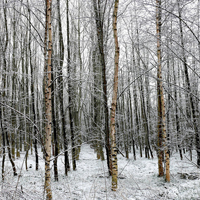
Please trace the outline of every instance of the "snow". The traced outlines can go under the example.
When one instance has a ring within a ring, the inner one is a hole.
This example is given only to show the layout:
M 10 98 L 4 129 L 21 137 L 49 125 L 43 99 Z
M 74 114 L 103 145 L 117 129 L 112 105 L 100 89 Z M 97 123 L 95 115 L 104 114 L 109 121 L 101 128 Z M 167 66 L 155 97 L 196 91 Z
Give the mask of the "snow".
M 77 171 L 68 171 L 68 176 L 64 176 L 64 158 L 62 154 L 58 159 L 59 177 L 59 182 L 55 182 L 53 178 L 53 165 L 52 168 L 52 183 L 53 199 L 58 200 L 64 200 L 68 199 L 75 200 L 122 200 L 126 199 L 131 200 L 141 200 L 178 199 L 183 200 L 200 199 L 200 171 L 196 166 L 185 157 L 181 162 L 178 153 L 173 153 L 170 159 L 171 169 L 171 182 L 166 184 L 164 178 L 158 177 L 157 158 L 149 159 L 137 157 L 135 161 L 132 154 L 130 154 L 130 159 L 127 159 L 118 154 L 118 169 L 119 173 L 118 186 L 117 192 L 111 191 L 111 177 L 108 176 L 106 161 L 97 160 L 96 155 L 87 143 L 81 146 L 80 158 L 77 162 Z M 6 174 L 4 183 L 1 180 L 0 195 L 0 199 L 21 199 L 36 200 L 45 199 L 44 190 L 44 161 L 40 150 L 39 170 L 35 171 L 34 155 L 29 155 L 28 162 L 28 166 L 33 166 L 26 171 L 25 168 L 25 164 L 22 165 L 24 159 L 25 153 L 21 153 L 21 158 L 15 160 L 18 173 L 18 176 L 13 177 L 12 169 L 7 154 L 5 166 Z M 193 180 L 180 178 L 183 173 L 191 174 L 195 174 L 197 179 Z M 2 164 L 2 158 L 0 158 L 0 164 Z

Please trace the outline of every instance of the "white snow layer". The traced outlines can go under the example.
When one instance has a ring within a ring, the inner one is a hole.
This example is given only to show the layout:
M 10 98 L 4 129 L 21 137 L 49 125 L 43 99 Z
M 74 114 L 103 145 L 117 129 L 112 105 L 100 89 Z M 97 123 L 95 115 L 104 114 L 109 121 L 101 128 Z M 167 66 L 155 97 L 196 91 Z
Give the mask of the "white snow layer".
M 58 158 L 59 181 L 55 183 L 53 175 L 53 161 L 52 164 L 52 179 L 51 186 L 54 200 L 65 200 L 69 199 L 74 200 L 154 200 L 170 199 L 179 200 L 195 200 L 200 199 L 200 171 L 195 165 L 186 158 L 188 154 L 184 154 L 184 158 L 181 162 L 178 152 L 171 155 L 170 161 L 171 181 L 170 183 L 166 183 L 163 177 L 158 177 L 157 157 L 154 152 L 154 159 L 149 159 L 137 157 L 136 162 L 130 153 L 130 159 L 127 159 L 118 154 L 118 172 L 119 172 L 118 187 L 117 192 L 111 191 L 111 177 L 108 176 L 107 165 L 106 161 L 97 160 L 96 155 L 89 145 L 85 144 L 81 147 L 80 159 L 77 162 L 77 171 L 68 171 L 68 176 L 64 176 L 64 156 L 62 155 Z M 44 188 L 44 159 L 40 150 L 39 170 L 37 172 L 35 169 L 34 153 L 28 157 L 28 171 L 26 171 L 24 162 L 25 153 L 21 153 L 21 158 L 15 160 L 18 176 L 13 177 L 12 169 L 7 155 L 6 154 L 5 171 L 5 179 L 3 183 L 1 179 L 0 192 L 0 200 L 16 200 L 20 199 L 35 200 L 45 199 Z M 0 171 L 2 166 L 2 156 L 0 159 Z M 190 178 L 191 176 L 195 178 Z

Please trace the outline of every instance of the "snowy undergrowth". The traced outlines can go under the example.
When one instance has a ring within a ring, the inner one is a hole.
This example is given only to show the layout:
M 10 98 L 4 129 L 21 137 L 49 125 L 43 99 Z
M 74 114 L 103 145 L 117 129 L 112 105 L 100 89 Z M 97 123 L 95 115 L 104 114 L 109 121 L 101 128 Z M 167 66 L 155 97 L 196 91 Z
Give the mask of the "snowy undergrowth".
M 155 200 L 164 199 L 185 200 L 200 199 L 200 177 L 194 180 L 182 179 L 180 174 L 189 174 L 194 173 L 198 176 L 200 172 L 194 165 L 185 158 L 181 161 L 177 153 L 173 154 L 170 159 L 171 165 L 171 183 L 166 183 L 163 178 L 156 177 L 158 173 L 157 166 L 157 158 L 151 159 L 139 158 L 135 161 L 130 153 L 130 159 L 127 159 L 118 154 L 118 165 L 119 169 L 118 190 L 115 192 L 111 191 L 111 178 L 108 177 L 106 161 L 97 160 L 93 149 L 91 149 L 89 145 L 84 144 L 81 149 L 80 159 L 77 163 L 77 170 L 69 172 L 67 178 L 64 174 L 64 157 L 60 156 L 58 161 L 59 175 L 59 182 L 55 182 L 53 178 L 53 167 L 52 170 L 52 183 L 53 199 L 58 200 L 64 200 L 69 199 L 76 200 L 102 200 L 106 199 L 111 200 L 121 200 L 125 199 L 136 200 Z M 21 154 L 21 158 L 15 160 L 16 166 L 17 166 L 18 176 L 13 177 L 12 171 L 7 155 L 5 166 L 6 174 L 4 183 L 1 180 L 0 197 L 1 200 L 8 199 L 17 199 L 37 200 L 44 199 L 44 162 L 41 152 L 39 161 L 40 163 L 39 170 L 35 171 L 34 155 L 30 155 L 28 161 L 28 165 L 30 168 L 26 172 L 24 164 L 22 168 L 22 164 L 25 154 Z M 0 158 L 0 164 L 2 164 L 2 158 Z

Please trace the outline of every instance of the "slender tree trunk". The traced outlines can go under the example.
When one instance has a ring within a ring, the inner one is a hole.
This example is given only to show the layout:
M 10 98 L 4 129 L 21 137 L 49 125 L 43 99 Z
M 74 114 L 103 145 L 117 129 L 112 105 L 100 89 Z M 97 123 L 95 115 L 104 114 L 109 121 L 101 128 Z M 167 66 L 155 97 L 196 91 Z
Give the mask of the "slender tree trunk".
M 1 132 L 2 138 L 1 136 L 2 144 L 3 151 L 2 166 L 2 181 L 4 181 L 5 164 L 6 154 L 6 147 L 5 134 L 3 128 L 3 115 L 2 117 L 3 109 L 1 105 L 0 106 L 0 118 Z M 6 38 L 5 45 L 2 52 L 3 56 L 3 66 L 5 70 L 6 67 L 6 63 L 5 54 L 7 47 L 8 43 L 8 39 L 7 24 L 7 20 L 6 9 L 4 6 L 3 11 L 5 24 L 6 34 Z M 2 82 L 4 83 L 6 80 L 5 76 L 6 75 L 2 76 Z M 2 101 L 2 96 L 0 96 L 0 101 Z
M 5 166 L 5 161 L 6 153 L 5 149 L 6 145 L 5 140 L 5 135 L 3 127 L 2 118 L 2 107 L 0 104 L 0 124 L 1 128 L 2 140 L 3 156 L 2 161 L 2 181 L 4 181 L 4 171 L 5 169 L 4 170 Z M 2 100 L 1 98 L 0 100 Z
M 115 55 L 114 64 L 115 62 L 114 79 L 113 92 L 111 108 L 111 112 L 110 131 L 111 144 L 112 168 L 112 190 L 115 191 L 117 190 L 117 181 L 118 173 L 117 156 L 116 137 L 115 123 L 115 119 L 117 102 L 118 83 L 118 73 L 119 55 L 119 47 L 118 43 L 117 26 L 117 20 L 118 8 L 119 0 L 115 0 L 114 10 L 113 15 L 113 28 L 115 44 Z
M 8 76 L 6 73 L 6 67 L 7 63 L 6 58 L 6 54 L 8 43 L 8 34 L 7 15 L 7 11 L 4 0 L 3 3 L 3 9 L 4 25 L 3 23 L 5 30 L 4 29 L 5 35 L 4 34 L 5 39 L 4 44 L 2 41 L 0 49 L 1 50 L 0 54 L 2 57 L 1 66 L 1 70 L 2 76 L 1 74 L 1 79 L 0 81 L 4 84 L 1 84 L 1 90 L 4 92 L 1 92 L 0 97 L 0 101 L 3 102 L 5 98 L 6 92 L 5 93 L 6 87 L 6 80 Z M 3 119 L 4 108 L 1 104 L 0 107 L 0 114 L 1 136 L 2 136 L 1 139 L 3 152 L 2 165 L 2 180 L 4 180 L 4 172 L 6 153 L 6 146 L 4 128 L 4 117 Z M 3 73 L 4 71 L 4 75 Z M 6 2 L 7 4 L 7 1 Z
M 167 38 L 167 78 L 168 84 L 167 82 L 168 92 L 167 99 L 168 107 L 168 111 L 166 115 L 166 119 L 167 123 L 166 124 L 166 128 L 168 143 L 168 150 L 170 155 L 171 147 L 171 146 L 169 142 L 170 134 L 169 135 L 171 128 L 171 122 L 170 124 L 171 118 L 171 96 L 170 98 L 171 90 L 170 85 L 171 81 L 170 66 L 169 48 L 169 41 Z M 175 88 L 176 90 L 176 87 Z M 176 107 L 177 109 L 177 106 Z
M 196 144 L 197 158 L 197 165 L 200 166 L 200 139 L 199 132 L 198 121 L 196 113 L 195 105 L 194 100 L 192 95 L 192 91 L 189 76 L 187 62 L 185 53 L 185 49 L 183 36 L 183 32 L 181 11 L 180 4 L 180 0 L 177 0 L 178 5 L 179 19 L 180 35 L 182 51 L 183 61 L 184 71 L 186 82 L 187 89 L 189 94 L 188 96 L 189 98 L 189 102 L 191 107 L 191 111 L 193 120 L 193 125 L 195 133 Z
M 79 156 L 81 149 L 82 139 L 81 135 L 82 119 L 82 109 L 81 111 L 82 103 L 82 79 L 83 67 L 83 63 L 81 53 L 81 29 L 80 24 L 81 20 L 80 16 L 81 12 L 81 3 L 79 0 L 80 5 L 78 5 L 79 12 L 78 13 L 78 53 L 80 69 L 79 76 L 80 81 L 79 84 L 79 95 L 78 108 L 78 112 L 79 116 L 77 118 L 78 122 L 78 137 L 77 141 L 78 145 L 76 149 L 76 160 L 79 160 Z
M 64 157 L 65 163 L 64 161 L 65 165 L 65 174 L 67 177 L 68 172 L 70 169 L 69 161 L 68 150 L 67 132 L 66 129 L 66 120 L 65 118 L 64 103 L 63 97 L 64 93 L 63 95 L 64 90 L 63 83 L 63 71 L 61 67 L 62 65 L 59 68 L 59 76 L 58 80 L 59 82 L 58 84 L 60 85 L 59 90 L 59 95 L 60 107 L 60 111 L 62 123 L 62 131 L 64 143 Z M 62 59 L 61 57 L 60 60 Z
M 8 155 L 10 161 L 13 169 L 13 173 L 15 177 L 17 175 L 17 171 L 16 170 L 15 164 L 12 158 L 10 146 L 9 138 L 7 130 L 3 129 L 5 130 L 6 140 L 7 145 Z
M 150 83 L 149 82 L 149 74 L 146 74 L 145 79 L 146 96 L 146 106 L 145 108 L 147 109 L 144 109 L 145 119 L 147 126 L 147 132 L 146 136 L 147 140 L 147 145 L 152 159 L 154 158 L 153 155 L 153 153 L 150 141 L 151 141 L 150 138 L 152 130 L 151 125 L 151 104 L 149 88 Z M 149 66 L 148 62 L 149 62 L 148 60 L 145 68 L 146 71 L 148 71 L 148 64 Z M 147 53 L 147 60 L 149 59 L 149 55 Z M 145 101 L 144 104 L 145 106 Z
M 181 133 L 180 128 L 180 121 L 179 117 L 178 110 L 177 106 L 175 106 L 175 112 L 176 124 L 177 138 L 178 148 L 181 160 L 183 159 L 181 146 L 180 145 L 180 139 L 181 141 L 180 135 L 180 131 Z M 178 102 L 177 99 L 178 101 L 177 94 L 177 90 L 175 86 L 174 91 L 174 98 L 176 102 Z M 174 85 L 178 84 L 176 82 L 175 70 L 174 67 L 174 62 L 173 64 L 173 69 L 174 81 Z
M 167 147 L 166 125 L 165 124 L 165 107 L 163 90 L 162 75 L 161 55 L 161 0 L 156 0 L 156 23 L 157 43 L 157 57 L 158 61 L 157 72 L 157 87 L 158 107 L 158 162 L 159 176 L 164 176 L 164 172 L 162 160 L 163 155 L 162 150 L 164 148 L 165 157 L 166 167 L 166 181 L 169 182 L 170 182 L 170 173 L 169 169 L 170 165 L 169 160 L 169 153 Z
M 35 103 L 35 96 L 34 87 L 33 72 L 33 68 L 32 64 L 30 64 L 31 66 L 31 86 L 32 102 L 32 106 L 33 118 L 33 122 L 36 123 L 36 118 Z M 33 139 L 34 143 L 35 154 L 36 164 L 36 170 L 38 170 L 39 162 L 38 156 L 37 141 L 38 140 L 37 135 L 37 130 L 35 126 L 34 127 L 34 141 Z M 31 52 L 30 54 L 30 59 L 31 57 Z M 31 60 L 30 61 L 31 63 Z
M 104 108 L 104 116 L 105 124 L 104 128 L 105 136 L 105 144 L 107 159 L 107 164 L 110 176 L 112 171 L 111 158 L 111 151 L 109 133 L 109 114 L 108 107 L 107 88 L 106 67 L 104 49 L 104 44 L 103 25 L 100 7 L 97 6 L 97 0 L 93 0 L 94 9 L 96 22 L 97 36 L 99 49 L 100 57 L 100 61 L 102 68 L 103 94 L 103 98 L 104 104 L 103 102 Z M 100 3 L 100 1 L 98 0 L 98 6 Z
M 53 136 L 52 141 L 52 154 L 54 157 L 53 161 L 54 173 L 54 180 L 57 181 L 58 181 L 58 167 L 57 163 L 59 151 L 58 153 L 58 140 L 59 126 L 57 120 L 59 121 L 59 116 L 55 115 L 57 114 L 58 105 L 57 100 L 56 102 L 58 94 L 57 89 L 58 89 L 60 85 L 55 78 L 57 74 L 56 71 L 56 66 L 58 66 L 58 63 L 56 59 L 55 55 L 57 55 L 56 49 L 56 45 L 52 48 L 55 49 L 52 53 L 52 58 L 51 75 L 52 81 L 53 81 L 51 86 L 52 96 L 51 102 L 52 106 L 52 132 Z M 56 38 L 55 37 L 55 34 L 57 30 L 55 30 L 53 36 L 53 42 Z M 59 0 L 57 3 L 59 4 Z M 59 6 L 58 4 L 57 6 Z M 56 104 L 57 102 L 57 106 Z
M 69 32 L 69 9 L 68 0 L 66 1 L 67 9 L 67 63 L 68 81 L 68 99 L 69 107 L 68 105 L 69 113 L 70 126 L 71 136 L 71 140 L 72 156 L 72 160 L 73 170 L 76 170 L 76 153 L 75 144 L 74 127 L 74 123 L 72 114 L 73 112 L 73 104 L 72 97 L 73 93 L 72 88 L 72 82 L 71 77 L 72 79 L 71 72 L 71 66 L 72 68 L 71 61 L 70 47 Z
M 164 176 L 164 171 L 163 164 L 162 159 L 163 161 L 163 152 L 162 148 L 163 144 L 163 140 L 162 135 L 163 135 L 162 130 L 162 123 L 161 102 L 160 85 L 161 83 L 159 79 L 157 82 L 157 88 L 158 106 L 158 168 L 159 172 L 158 176 Z M 161 5 L 161 1 L 159 0 L 157 1 L 156 2 L 157 6 L 156 10 L 157 14 L 156 19 L 157 37 L 157 50 L 158 64 L 157 69 L 158 67 L 157 77 L 160 76 L 160 71 L 159 71 L 161 68 L 161 54 L 160 39 L 161 19 L 161 8 L 159 8 Z
M 35 103 L 35 99 L 34 82 L 34 71 L 32 62 L 32 58 L 31 41 L 31 34 L 30 32 L 28 45 L 29 47 L 30 64 L 31 74 L 31 91 L 32 103 L 32 107 L 33 121 L 35 125 L 36 122 L 36 118 Z M 33 139 L 34 143 L 35 155 L 36 163 L 36 170 L 38 170 L 39 162 L 38 156 L 37 141 L 37 130 L 35 126 L 34 127 L 33 129 L 34 133 L 34 141 Z M 28 16 L 30 22 L 31 19 L 30 7 L 29 9 L 28 7 L 29 18 Z M 31 33 L 31 26 L 29 26 L 29 30 Z
M 55 87 L 56 89 L 55 85 L 54 87 L 55 83 L 52 83 L 52 88 L 51 88 L 54 95 L 52 97 L 52 120 L 53 130 L 54 146 L 54 162 L 53 160 L 54 166 L 54 180 L 57 181 L 58 181 L 58 168 L 57 164 L 58 152 L 58 145 L 57 132 L 56 115 L 56 107 L 54 102 L 56 98 L 56 97 L 55 93 L 56 95 Z M 54 80 L 53 69 L 54 66 L 52 64 L 52 80 Z
M 129 86 L 128 97 L 128 101 L 127 103 L 129 111 L 128 110 L 129 115 L 128 115 L 130 135 L 132 142 L 133 154 L 134 160 L 136 160 L 136 156 L 135 141 L 134 136 L 135 134 L 133 120 L 133 112 L 132 105 L 133 105 L 131 94 L 131 89 Z M 128 85 L 130 85 L 130 75 L 131 70 L 129 69 L 130 71 L 128 71 Z
M 51 151 L 51 131 L 52 117 L 52 113 L 51 108 L 52 110 L 51 101 L 51 68 L 52 62 L 51 58 L 52 54 L 52 41 L 51 22 L 51 5 L 52 1 L 50 0 L 46 0 L 47 18 L 47 25 L 48 41 L 47 70 L 47 72 L 45 80 L 46 84 L 45 93 L 45 109 L 46 119 L 45 130 L 46 134 L 45 143 L 45 183 L 46 199 L 48 200 L 51 200 L 52 198 L 51 183 L 51 175 L 50 171 L 51 171 L 50 165 Z
M 6 121 L 7 116 L 5 116 L 5 110 L 2 106 L 1 109 L 1 115 L 0 117 L 1 119 L 2 133 L 3 144 L 4 148 L 6 143 L 7 143 L 7 147 L 9 159 L 11 163 L 13 169 L 13 173 L 15 177 L 17 174 L 15 164 L 12 158 L 9 139 L 7 128 L 7 119 Z M 4 12 L 5 30 L 5 37 L 6 39 L 5 44 L 3 48 L 2 55 L 3 53 L 3 71 L 6 72 L 7 70 L 7 65 L 6 54 L 8 43 L 9 38 L 8 37 L 8 31 L 7 16 L 7 12 L 5 7 L 3 8 Z M 5 100 L 6 96 L 6 85 L 7 77 L 5 74 L 2 78 L 3 91 L 2 94 L 2 100 Z M 2 173 L 2 178 L 4 178 L 4 167 L 5 157 L 3 157 L 2 169 L 3 175 Z M 8 1 L 4 2 L 7 3 L 7 2 Z
M 22 71 L 24 72 L 23 83 L 22 81 L 23 87 L 23 91 L 24 95 L 28 94 L 29 89 L 28 72 L 28 45 L 26 45 L 25 48 L 25 56 L 24 64 L 22 64 Z M 28 170 L 28 164 L 27 162 L 29 150 L 31 146 L 31 145 L 28 140 L 29 127 L 27 123 L 25 116 L 24 119 L 24 126 L 25 130 L 24 137 L 25 144 L 24 146 L 24 150 L 27 152 L 25 158 L 25 162 L 26 170 Z M 24 101 L 24 114 L 28 116 L 29 116 L 29 97 L 26 97 Z M 28 44 L 28 38 L 29 26 L 27 26 L 26 31 L 26 33 L 24 41 L 25 44 Z
M 16 83 L 17 69 L 15 57 L 16 55 L 16 18 L 15 9 L 14 12 L 14 19 L 12 25 L 13 23 L 13 42 L 12 59 L 12 69 L 11 67 L 12 73 L 11 71 L 12 77 L 12 91 L 13 91 L 11 95 L 12 101 L 12 107 L 16 107 L 16 105 L 14 101 L 16 100 L 16 89 L 17 81 Z M 11 149 L 12 159 L 15 160 L 15 155 L 16 137 L 15 133 L 16 121 L 16 117 L 13 117 L 11 121 L 12 122 L 13 130 L 11 130 L 10 140 L 11 142 Z M 12 117 L 15 114 L 13 110 L 12 109 L 11 113 Z M 15 2 L 13 2 L 14 10 L 15 8 Z
M 63 90 L 63 75 L 62 71 L 64 58 L 64 47 L 63 40 L 62 29 L 60 13 L 60 2 L 61 1 L 57 0 L 57 10 L 58 18 L 59 38 L 59 68 L 58 66 L 59 73 L 59 79 L 58 77 L 59 84 L 59 88 L 58 86 L 59 91 L 59 95 L 60 107 L 62 122 L 62 128 L 64 137 L 64 146 L 65 164 L 65 174 L 66 176 L 69 169 L 69 166 L 68 151 L 67 149 L 68 147 L 66 139 L 65 116 L 64 113 Z M 53 121 L 54 129 L 53 127 L 54 133 L 54 144 L 55 148 L 54 169 L 54 177 L 55 181 L 58 181 L 58 174 L 57 157 L 59 152 L 58 145 L 58 138 L 57 133 L 58 135 L 56 120 L 56 107 L 54 103 L 56 99 L 56 90 L 55 92 L 56 86 L 55 88 L 53 83 L 52 88 L 53 86 L 52 90 L 54 90 L 54 97 L 52 100 L 52 105 L 53 109 L 52 110 Z M 52 78 L 54 81 L 54 77 L 52 72 Z M 52 70 L 53 72 L 53 67 Z
M 152 157 L 152 153 L 149 140 L 149 129 L 147 116 L 146 109 L 145 101 L 144 96 L 144 88 L 142 84 L 142 80 L 141 78 L 139 85 L 140 93 L 141 109 L 141 115 L 143 123 L 143 126 L 146 134 L 145 135 L 145 157 L 149 159 L 150 157 L 150 153 Z
M 101 81 L 101 72 L 96 63 L 97 63 L 98 59 L 98 53 L 97 55 L 98 50 L 96 46 L 92 53 L 92 57 L 93 73 L 93 79 L 94 77 L 93 84 L 93 93 L 92 97 L 93 107 L 92 105 L 93 110 L 92 115 L 93 113 L 93 124 L 92 122 L 93 131 L 95 135 L 95 146 L 97 153 L 97 158 L 103 160 L 104 160 L 103 148 L 102 146 L 101 127 Z
M 133 94 L 134 102 L 135 118 L 135 131 L 137 135 L 137 139 L 139 144 L 140 153 L 140 157 L 142 157 L 142 150 L 141 139 L 140 132 L 139 121 L 138 106 L 139 108 L 138 104 L 138 100 L 137 91 L 136 83 L 134 81 L 134 96 Z M 138 66 L 136 64 L 134 52 L 135 52 L 134 49 L 134 44 L 132 44 L 132 49 L 133 63 L 134 67 Z M 135 79 L 137 75 L 136 70 L 135 69 Z

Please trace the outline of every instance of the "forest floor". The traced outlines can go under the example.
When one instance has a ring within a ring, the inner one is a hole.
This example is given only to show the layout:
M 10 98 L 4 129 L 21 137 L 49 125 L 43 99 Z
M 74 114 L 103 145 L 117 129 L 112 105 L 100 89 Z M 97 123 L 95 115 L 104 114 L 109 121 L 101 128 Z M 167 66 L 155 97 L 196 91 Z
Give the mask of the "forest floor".
M 107 166 L 106 161 L 97 160 L 93 149 L 91 149 L 89 145 L 85 144 L 81 147 L 80 160 L 77 161 L 77 171 L 69 171 L 67 178 L 64 174 L 64 157 L 60 156 L 58 161 L 59 175 L 59 182 L 55 182 L 53 178 L 53 166 L 52 169 L 52 183 L 53 199 L 56 200 L 118 200 L 158 200 L 162 199 L 187 200 L 195 200 L 200 199 L 200 170 L 192 163 L 186 159 L 187 155 L 185 154 L 184 159 L 181 161 L 178 153 L 173 153 L 170 159 L 171 169 L 171 182 L 167 184 L 162 176 L 162 178 L 158 177 L 157 160 L 155 153 L 154 154 L 155 159 L 147 159 L 138 157 L 135 161 L 132 154 L 130 154 L 130 159 L 126 159 L 122 155 L 118 154 L 118 165 L 119 169 L 118 190 L 115 192 L 111 191 L 111 177 L 108 177 Z M 28 162 L 28 171 L 25 170 L 24 159 L 25 153 L 21 154 L 21 158 L 15 160 L 18 173 L 18 176 L 13 177 L 12 169 L 7 154 L 6 157 L 6 174 L 4 182 L 0 181 L 0 200 L 19 200 L 17 199 L 37 200 L 44 199 L 44 161 L 42 157 L 42 153 L 40 153 L 39 170 L 35 171 L 34 155 L 29 155 Z M 2 158 L 0 158 L 0 171 L 2 164 Z

